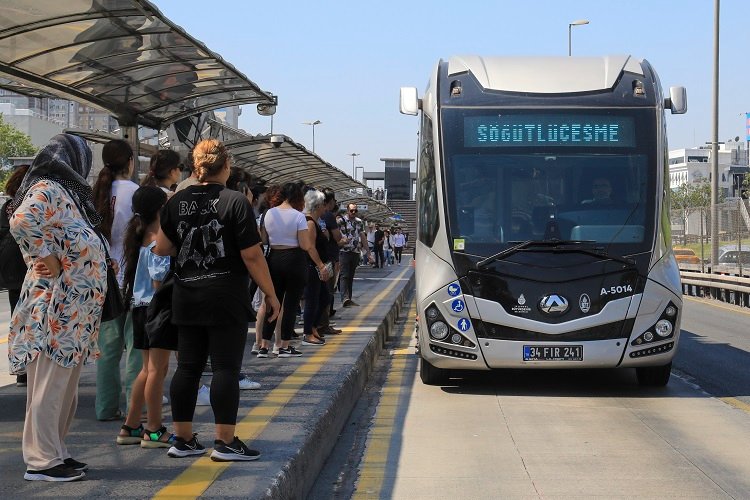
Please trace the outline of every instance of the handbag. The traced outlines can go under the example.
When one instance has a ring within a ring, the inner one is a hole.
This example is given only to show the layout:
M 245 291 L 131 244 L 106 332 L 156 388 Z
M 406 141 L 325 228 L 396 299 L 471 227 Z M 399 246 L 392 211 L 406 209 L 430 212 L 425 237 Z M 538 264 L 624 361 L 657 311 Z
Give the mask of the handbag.
M 104 303 L 102 307 L 102 312 L 101 321 L 104 322 L 112 320 L 125 313 L 127 309 L 120 288 L 115 271 L 105 244 L 105 253 L 107 261 L 107 289 Z M 102 240 L 105 237 L 95 230 Z
M 333 276 L 333 266 L 332 262 L 327 262 L 329 263 L 325 263 L 325 269 L 327 270 L 329 279 Z M 315 268 L 319 278 L 320 279 L 322 280 L 321 271 L 316 265 Z
M 155 292 L 147 308 L 145 326 L 145 331 L 148 337 L 149 347 L 170 350 L 177 350 L 178 328 L 171 322 L 172 314 L 172 298 L 174 287 L 174 273 L 170 270 L 167 274 L 159 287 Z

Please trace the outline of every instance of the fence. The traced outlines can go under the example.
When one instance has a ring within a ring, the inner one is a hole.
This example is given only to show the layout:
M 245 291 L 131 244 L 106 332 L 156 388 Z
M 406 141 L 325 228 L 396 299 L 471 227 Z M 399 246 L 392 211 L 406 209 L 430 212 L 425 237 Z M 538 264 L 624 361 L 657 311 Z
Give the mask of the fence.
M 735 265 L 743 268 L 739 274 L 750 271 L 750 213 L 747 199 L 736 198 L 718 205 L 718 228 L 719 264 Z M 672 226 L 672 242 L 675 247 L 685 247 L 694 250 L 696 255 L 706 264 L 710 263 L 712 243 L 711 238 L 711 212 L 709 207 L 691 207 L 684 210 L 672 210 L 670 216 Z

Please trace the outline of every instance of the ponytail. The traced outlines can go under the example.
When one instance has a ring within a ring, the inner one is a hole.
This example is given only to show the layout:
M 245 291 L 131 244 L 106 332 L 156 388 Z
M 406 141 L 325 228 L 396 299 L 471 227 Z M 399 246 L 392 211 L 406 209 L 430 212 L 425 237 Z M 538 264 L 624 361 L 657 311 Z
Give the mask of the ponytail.
M 98 176 L 93 189 L 94 207 L 102 218 L 100 229 L 103 235 L 111 242 L 111 233 L 114 216 L 114 211 L 111 198 L 112 184 L 117 176 L 128 172 L 130 162 L 133 157 L 133 152 L 129 143 L 120 139 L 108 141 L 104 146 L 102 152 L 102 158 L 104 165 Z

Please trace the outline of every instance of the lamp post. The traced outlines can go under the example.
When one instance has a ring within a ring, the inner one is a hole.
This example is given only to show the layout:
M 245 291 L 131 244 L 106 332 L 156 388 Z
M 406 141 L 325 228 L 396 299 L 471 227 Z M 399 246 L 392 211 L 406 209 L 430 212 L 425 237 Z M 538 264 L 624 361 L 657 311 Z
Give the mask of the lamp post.
M 360 166 L 361 167 L 356 167 L 356 171 L 362 170 L 362 177 L 363 177 L 362 181 L 364 184 L 364 167 Z M 357 178 L 355 175 L 355 180 L 357 180 Z
M 572 27 L 575 26 L 585 25 L 589 24 L 589 21 L 584 19 L 574 21 L 568 25 L 568 32 L 569 30 L 568 37 L 568 56 L 572 56 L 572 37 L 571 33 L 572 31 Z
M 312 126 L 312 152 L 315 153 L 315 126 L 320 124 L 323 123 L 319 120 L 314 120 L 316 121 L 308 122 L 303 122 L 303 124 Z
M 355 157 L 361 155 L 358 153 L 351 153 L 350 155 L 352 158 L 352 178 L 356 180 L 355 175 Z

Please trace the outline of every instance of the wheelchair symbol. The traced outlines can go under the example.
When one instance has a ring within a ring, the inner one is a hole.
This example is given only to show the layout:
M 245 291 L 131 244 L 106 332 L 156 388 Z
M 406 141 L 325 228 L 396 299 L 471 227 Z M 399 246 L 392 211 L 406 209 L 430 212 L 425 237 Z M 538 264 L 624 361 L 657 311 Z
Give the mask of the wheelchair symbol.
M 465 304 L 461 299 L 457 299 L 453 301 L 451 306 L 453 311 L 457 313 L 458 313 L 462 312 L 465 308 Z

